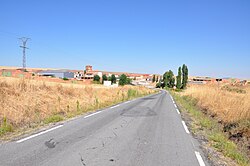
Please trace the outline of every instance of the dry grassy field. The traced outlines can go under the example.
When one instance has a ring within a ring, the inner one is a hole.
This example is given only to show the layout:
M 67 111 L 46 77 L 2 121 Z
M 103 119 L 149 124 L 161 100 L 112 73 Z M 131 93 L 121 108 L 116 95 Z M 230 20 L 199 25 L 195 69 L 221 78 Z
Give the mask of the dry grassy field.
M 250 120 L 250 86 L 244 86 L 238 87 L 226 85 L 218 87 L 219 86 L 213 85 L 191 85 L 183 94 L 183 95 L 187 95 L 192 97 L 193 98 L 197 99 L 198 105 L 199 106 L 213 116 L 226 123 L 236 123 L 243 120 Z
M 226 156 L 236 161 L 240 165 L 249 165 L 250 149 L 250 85 L 243 86 L 239 86 L 225 85 L 221 84 L 220 86 L 216 85 L 209 84 L 207 85 L 191 85 L 184 91 L 180 93 L 182 97 L 192 101 L 193 105 L 196 105 L 198 109 L 192 112 L 192 117 L 197 117 L 200 119 L 196 120 L 196 124 L 201 125 L 199 127 L 205 128 L 205 134 L 208 140 L 210 140 L 210 144 L 221 152 Z M 199 112 L 201 109 L 204 114 L 200 115 Z M 235 142 L 238 146 L 238 150 L 236 147 Z M 230 142 L 233 141 L 234 143 Z
M 127 86 L 115 88 L 108 88 L 101 85 L 86 85 L 55 83 L 25 79 L 0 77 L 0 135 L 15 128 L 36 126 L 37 124 L 41 124 L 59 121 L 71 117 L 90 111 L 101 108 L 135 97 L 140 96 L 151 93 L 154 91 L 141 87 Z

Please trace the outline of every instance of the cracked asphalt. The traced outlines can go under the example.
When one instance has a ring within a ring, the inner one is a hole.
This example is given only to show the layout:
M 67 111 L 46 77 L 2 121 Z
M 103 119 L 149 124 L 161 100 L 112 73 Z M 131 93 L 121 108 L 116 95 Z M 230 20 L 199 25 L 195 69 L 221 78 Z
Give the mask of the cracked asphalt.
M 6 143 L 0 145 L 0 166 L 34 166 L 38 165 L 45 166 L 89 166 L 145 166 L 199 166 L 199 163 L 195 155 L 195 151 L 200 152 L 205 164 L 209 165 L 199 147 L 199 143 L 190 134 L 186 133 L 183 127 L 181 116 L 178 114 L 169 94 L 163 90 L 160 93 L 137 99 L 126 103 L 122 103 L 113 108 L 107 108 L 92 116 L 84 117 L 84 116 L 68 121 L 64 122 L 62 127 L 56 129 L 18 143 L 14 141 Z

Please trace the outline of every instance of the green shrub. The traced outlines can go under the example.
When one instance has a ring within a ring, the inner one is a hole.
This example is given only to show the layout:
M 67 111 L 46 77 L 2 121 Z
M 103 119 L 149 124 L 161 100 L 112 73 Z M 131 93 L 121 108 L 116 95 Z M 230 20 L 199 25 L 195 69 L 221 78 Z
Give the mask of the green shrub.
M 98 75 L 94 75 L 93 81 L 100 82 L 100 76 Z
M 3 123 L 0 127 L 0 136 L 8 132 L 12 132 L 13 130 L 13 129 L 12 125 L 7 122 L 7 118 L 5 116 L 3 119 Z
M 53 115 L 49 117 L 44 120 L 45 125 L 46 124 L 58 122 L 63 120 L 64 118 L 60 115 Z

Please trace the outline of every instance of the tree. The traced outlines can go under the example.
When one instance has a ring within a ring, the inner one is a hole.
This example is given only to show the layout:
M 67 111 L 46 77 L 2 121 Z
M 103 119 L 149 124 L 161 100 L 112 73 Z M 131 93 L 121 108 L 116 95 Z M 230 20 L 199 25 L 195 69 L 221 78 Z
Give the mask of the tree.
M 158 83 L 159 79 L 157 75 L 156 80 L 155 82 Z
M 188 77 L 188 69 L 186 65 L 184 64 L 183 63 L 182 70 L 182 89 L 185 89 L 187 85 Z
M 123 73 L 120 77 L 119 81 L 119 85 L 123 86 L 123 85 L 127 84 L 127 76 L 124 74 Z
M 111 81 L 112 85 L 114 83 L 116 83 L 116 78 L 114 74 L 112 74 L 111 77 Z
M 131 84 L 132 80 L 132 79 L 127 77 L 126 82 L 126 84 Z
M 178 69 L 177 83 L 176 86 L 179 90 L 180 89 L 182 88 L 181 76 L 182 78 L 182 70 L 180 66 Z
M 154 83 L 156 79 L 155 76 L 156 75 L 153 75 L 152 82 Z
M 102 77 L 102 83 L 105 83 L 103 82 L 108 80 L 108 79 L 106 75 L 104 74 Z
M 156 88 L 161 88 L 161 83 L 159 81 L 156 85 Z
M 93 79 L 93 81 L 100 82 L 100 76 L 99 75 L 95 75 Z
M 167 86 L 169 88 L 173 88 L 175 85 L 175 80 L 173 72 L 170 70 L 166 72 L 165 72 L 163 76 L 164 87 Z

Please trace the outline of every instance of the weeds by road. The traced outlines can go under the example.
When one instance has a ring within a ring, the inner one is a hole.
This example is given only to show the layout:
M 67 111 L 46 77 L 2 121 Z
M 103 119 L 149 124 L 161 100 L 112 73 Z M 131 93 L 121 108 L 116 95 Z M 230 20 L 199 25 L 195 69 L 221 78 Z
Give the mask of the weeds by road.
M 15 131 L 21 128 L 33 128 L 42 125 L 60 121 L 69 118 L 112 105 L 133 98 L 153 93 L 154 91 L 143 87 L 127 86 L 115 88 L 108 88 L 100 85 L 96 86 L 94 85 L 84 86 L 78 85 L 78 86 L 67 84 L 52 84 L 48 82 L 14 78 L 13 79 L 0 77 L 0 136 L 2 137 L 8 133 Z
M 248 123 L 242 123 L 248 121 L 249 121 L 249 102 L 247 102 L 249 96 L 248 89 L 249 88 L 245 88 L 243 93 L 237 89 L 237 91 L 228 91 L 227 88 L 218 89 L 218 87 L 208 86 L 193 86 L 182 92 L 172 92 L 173 96 L 181 109 L 182 114 L 188 114 L 189 117 L 191 117 L 191 128 L 194 133 L 200 135 L 204 139 L 208 141 L 207 145 L 211 146 L 221 153 L 225 156 L 233 160 L 238 164 L 244 166 L 249 165 L 249 161 L 247 153 L 249 152 L 248 145 L 249 141 L 237 141 L 232 137 L 233 131 L 237 133 L 241 133 L 238 139 L 249 139 L 247 133 L 242 134 L 241 128 L 249 129 Z M 231 165 L 235 165 L 232 160 Z M 210 153 L 209 155 L 215 155 Z

